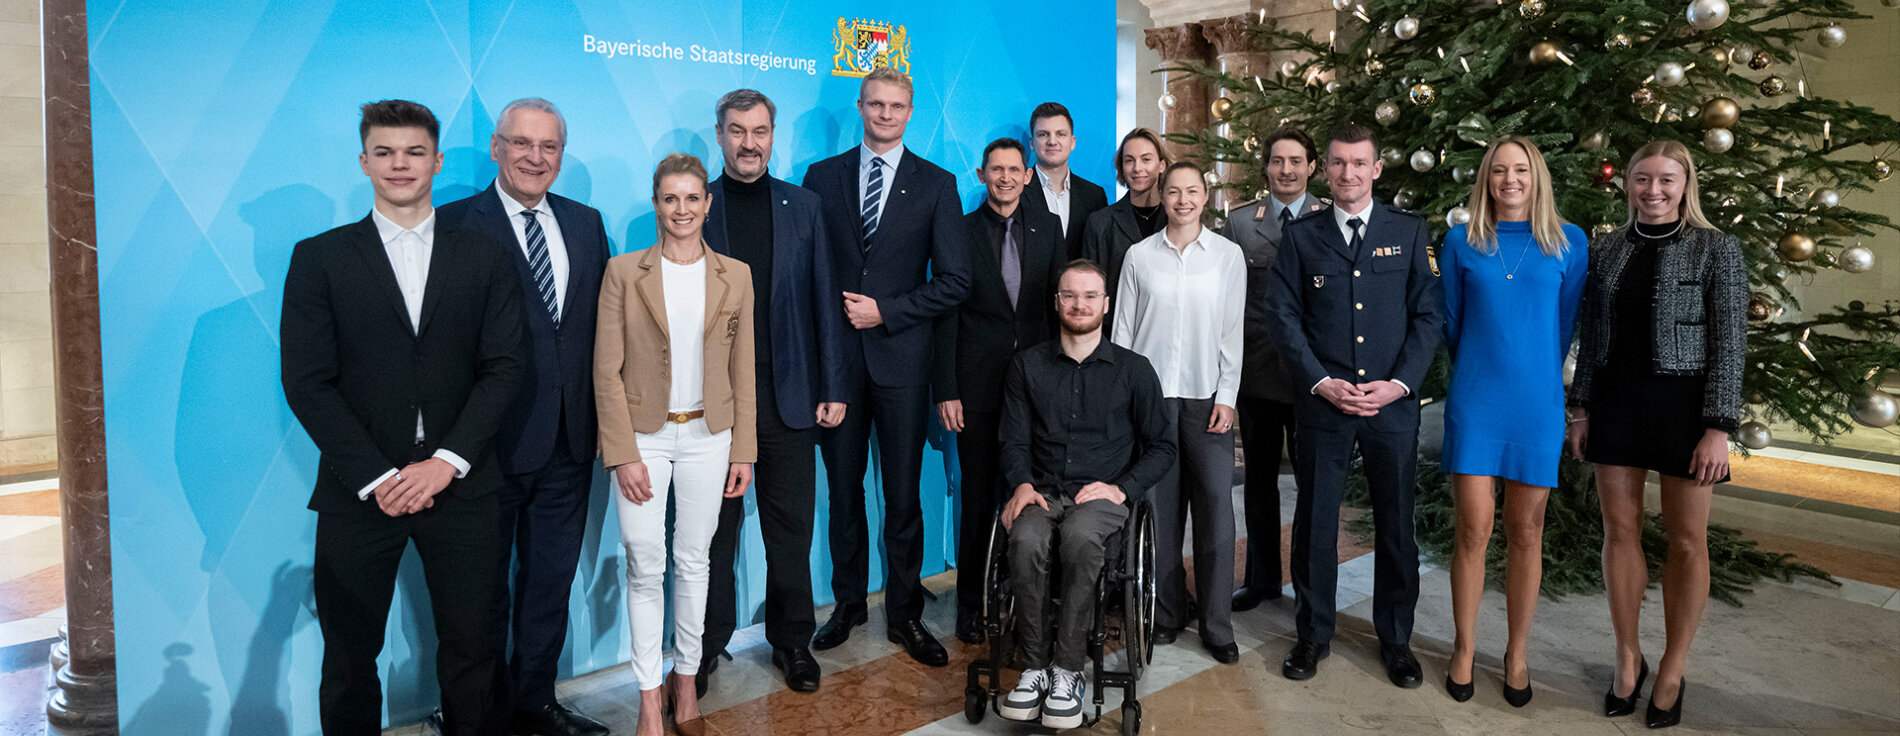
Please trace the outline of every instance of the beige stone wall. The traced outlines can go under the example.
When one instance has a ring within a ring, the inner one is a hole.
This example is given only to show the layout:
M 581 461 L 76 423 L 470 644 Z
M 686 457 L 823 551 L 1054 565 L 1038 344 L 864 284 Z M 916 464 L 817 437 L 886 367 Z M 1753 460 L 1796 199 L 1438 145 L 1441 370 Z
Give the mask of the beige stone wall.
M 0 476 L 19 468 L 45 465 L 56 460 L 51 331 L 41 93 L 39 5 L 35 0 L 0 0 Z

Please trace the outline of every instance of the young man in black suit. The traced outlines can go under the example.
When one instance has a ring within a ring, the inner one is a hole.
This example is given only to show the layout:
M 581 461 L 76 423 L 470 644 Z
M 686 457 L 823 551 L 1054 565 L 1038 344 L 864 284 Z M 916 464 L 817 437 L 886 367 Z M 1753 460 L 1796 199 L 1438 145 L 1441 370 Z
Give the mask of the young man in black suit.
M 484 235 L 508 264 L 522 294 L 530 357 L 523 386 L 514 399 L 496 441 L 505 481 L 499 495 L 498 543 L 494 566 L 496 594 L 491 615 L 491 643 L 497 660 L 496 711 L 524 731 L 552 736 L 604 736 L 608 728 L 554 700 L 557 666 L 567 632 L 570 593 L 586 528 L 586 503 L 591 490 L 598 433 L 592 379 L 593 346 L 598 296 L 609 248 L 601 216 L 596 209 L 549 192 L 561 169 L 566 139 L 566 122 L 552 103 L 538 97 L 512 101 L 500 111 L 489 148 L 498 173 L 489 189 L 441 207 L 437 217 L 457 229 Z M 507 654 L 511 631 L 514 644 L 512 659 Z
M 826 650 L 847 641 L 851 627 L 865 623 L 868 563 L 864 478 L 872 426 L 876 425 L 882 466 L 880 476 L 886 509 L 883 534 L 887 567 L 885 608 L 888 639 L 903 645 L 914 659 L 929 666 L 947 665 L 948 655 L 922 623 L 924 592 L 920 578 L 923 536 L 919 481 L 929 404 L 929 365 L 933 320 L 962 302 L 970 285 L 966 235 L 954 176 L 905 148 L 902 138 L 912 113 L 912 82 L 907 74 L 883 66 L 864 77 L 857 105 L 865 127 L 863 145 L 811 165 L 802 184 L 821 197 L 846 319 L 857 335 L 852 341 L 853 384 L 845 402 L 852 407 L 838 428 L 824 431 L 820 444 L 830 490 L 830 542 L 834 564 L 832 587 L 837 604 L 829 620 L 817 630 L 812 648 Z
M 1081 258 L 1085 228 L 1090 214 L 1109 206 L 1104 189 L 1071 172 L 1068 163 L 1075 146 L 1073 118 L 1066 107 L 1057 102 L 1046 102 L 1037 106 L 1031 114 L 1030 126 L 1036 161 L 1032 179 L 1023 191 L 1023 203 L 1030 209 L 1049 212 L 1057 216 L 1065 245 L 1065 259 Z
M 959 580 L 956 636 L 967 643 L 983 642 L 981 614 L 983 568 L 991 519 L 1000 502 L 1001 484 L 998 463 L 1003 378 L 1012 356 L 1021 348 L 1049 341 L 1055 333 L 1054 284 L 1067 255 L 1057 219 L 1046 211 L 1027 207 L 1023 192 L 1029 181 L 1025 150 L 1018 141 L 1004 137 L 986 146 L 979 175 L 987 190 L 985 202 L 964 217 L 969 237 L 968 259 L 972 266 L 970 295 L 960 307 L 937 318 L 932 388 L 941 424 L 958 435 L 957 454 L 961 476 L 961 519 L 958 553 Z
M 849 335 L 835 289 L 832 251 L 817 194 L 769 175 L 777 107 L 757 90 L 741 89 L 724 94 L 716 105 L 717 139 L 725 163 L 720 177 L 711 183 L 713 198 L 703 233 L 709 247 L 747 263 L 753 280 L 756 395 L 759 451 L 754 494 L 766 556 L 765 628 L 774 663 L 794 692 L 813 692 L 820 686 L 820 667 L 808 648 L 816 627 L 809 558 L 814 540 L 816 466 L 813 451 L 821 428 L 837 427 L 847 413 Z M 735 569 L 746 498 L 726 499 L 711 550 L 711 571 L 702 660 L 695 686 L 705 687 L 736 627 Z
M 487 616 L 496 578 L 488 566 L 468 561 L 492 559 L 496 543 L 498 490 L 505 482 L 491 445 L 523 378 L 526 359 L 519 286 L 499 252 L 481 238 L 438 222 L 430 201 L 432 178 L 441 169 L 437 121 L 427 108 L 410 101 L 388 100 L 362 106 L 360 163 L 376 194 L 371 216 L 298 243 L 286 279 L 281 326 L 281 375 L 287 402 L 322 454 L 309 509 L 318 512 L 314 567 L 315 605 L 325 644 L 319 695 L 322 730 L 329 736 L 373 736 L 380 732 L 382 707 L 378 664 L 399 561 L 412 540 L 424 566 L 438 640 L 437 667 L 445 734 L 472 736 L 497 725 L 490 709 L 494 671 Z

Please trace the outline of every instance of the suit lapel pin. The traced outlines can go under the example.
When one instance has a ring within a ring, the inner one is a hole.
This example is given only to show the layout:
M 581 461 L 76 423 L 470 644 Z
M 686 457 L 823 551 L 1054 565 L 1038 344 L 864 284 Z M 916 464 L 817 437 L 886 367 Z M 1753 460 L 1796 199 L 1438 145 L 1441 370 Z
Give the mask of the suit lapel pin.
M 1314 275 L 1312 278 L 1312 284 L 1314 288 L 1322 288 L 1326 277 L 1322 275 Z

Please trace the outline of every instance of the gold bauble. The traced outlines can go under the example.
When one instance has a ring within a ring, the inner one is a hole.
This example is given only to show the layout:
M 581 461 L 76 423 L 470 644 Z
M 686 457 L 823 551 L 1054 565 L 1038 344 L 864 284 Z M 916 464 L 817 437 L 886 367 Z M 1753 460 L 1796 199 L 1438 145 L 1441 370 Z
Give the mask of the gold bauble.
M 1701 117 L 1704 128 L 1728 128 L 1738 121 L 1740 109 L 1735 101 L 1726 97 L 1715 97 L 1704 103 L 1701 109 Z
M 1378 59 L 1368 59 L 1364 65 L 1364 71 L 1367 76 L 1372 77 L 1381 76 L 1386 66 Z
M 1747 307 L 1747 320 L 1754 322 L 1759 322 L 1767 320 L 1772 316 L 1773 306 L 1771 301 L 1766 295 L 1758 293 L 1750 298 Z
M 1835 267 L 1837 259 L 1833 252 L 1822 251 L 1816 253 L 1813 259 L 1813 264 L 1818 268 L 1825 269 Z
M 1759 91 L 1765 96 L 1770 97 L 1778 96 L 1785 93 L 1787 89 L 1786 81 L 1781 77 L 1774 74 L 1763 79 L 1758 86 Z
M 1894 172 L 1892 164 L 1888 161 L 1884 159 L 1875 159 L 1871 165 L 1871 175 L 1875 182 L 1884 182 L 1891 178 Z
M 1748 60 L 1748 68 L 1759 71 L 1767 68 L 1772 64 L 1773 60 L 1772 56 L 1765 51 L 1755 51 Z
M 1609 37 L 1604 44 L 1606 50 L 1622 50 L 1631 48 L 1632 44 L 1631 37 L 1624 33 L 1616 33 Z
M 1436 99 L 1435 89 L 1430 85 L 1422 82 L 1411 86 L 1409 93 L 1410 100 L 1417 106 L 1423 107 L 1431 105 Z
M 1803 233 L 1795 232 L 1789 232 L 1780 239 L 1777 245 L 1777 249 L 1784 259 L 1794 262 L 1806 261 L 1814 257 L 1817 250 L 1817 242 L 1811 237 Z
M 1726 70 L 1731 64 L 1730 53 L 1729 49 L 1717 46 L 1713 46 L 1704 50 L 1704 57 L 1707 63 L 1711 64 L 1713 69 Z
M 1647 87 L 1640 87 L 1631 94 L 1631 99 L 1632 103 L 1640 107 L 1649 105 L 1655 101 L 1655 94 L 1653 90 Z
M 1613 223 L 1600 223 L 1592 228 L 1592 232 L 1597 236 L 1605 236 L 1615 231 L 1616 227 Z
M 1213 100 L 1210 104 L 1210 114 L 1215 121 L 1222 121 L 1226 120 L 1233 107 L 1233 100 L 1223 96 Z
M 1243 150 L 1250 153 L 1256 152 L 1259 147 L 1259 141 L 1257 137 L 1250 136 L 1242 141 Z
M 1559 60 L 1559 47 L 1556 43 L 1549 41 L 1540 41 L 1530 48 L 1528 56 L 1530 63 L 1537 65 L 1547 65 L 1555 63 Z
M 1518 7 L 1519 12 L 1521 17 L 1528 20 L 1534 20 L 1541 17 L 1546 12 L 1546 4 L 1544 0 L 1522 0 Z

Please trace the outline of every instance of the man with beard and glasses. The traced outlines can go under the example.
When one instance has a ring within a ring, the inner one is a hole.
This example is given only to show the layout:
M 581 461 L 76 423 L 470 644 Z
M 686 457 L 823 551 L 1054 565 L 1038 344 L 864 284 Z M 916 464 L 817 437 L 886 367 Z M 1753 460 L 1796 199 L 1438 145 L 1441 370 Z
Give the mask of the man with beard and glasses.
M 1060 729 L 1081 726 L 1085 686 L 1082 676 L 1089 627 L 1093 619 L 1094 588 L 1105 561 L 1104 541 L 1123 526 L 1133 506 L 1174 462 L 1176 449 L 1164 411 L 1160 381 L 1147 358 L 1104 339 L 1102 326 L 1108 303 L 1105 272 L 1092 262 L 1077 259 L 1060 273 L 1055 301 L 1060 317 L 1060 339 L 1025 349 L 1016 355 L 1005 378 L 1001 441 L 1001 467 L 1006 484 L 1015 490 L 1000 515 L 1007 530 L 1023 676 L 998 710 L 1002 716 Z M 1060 558 L 1061 610 L 1051 610 L 1052 561 Z

